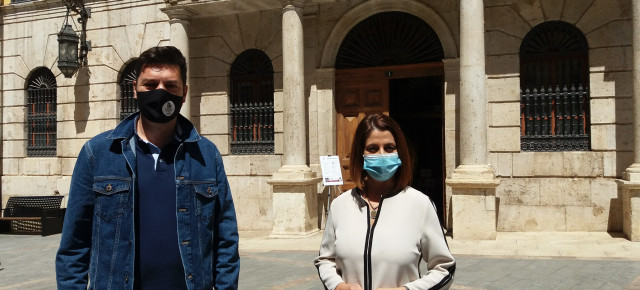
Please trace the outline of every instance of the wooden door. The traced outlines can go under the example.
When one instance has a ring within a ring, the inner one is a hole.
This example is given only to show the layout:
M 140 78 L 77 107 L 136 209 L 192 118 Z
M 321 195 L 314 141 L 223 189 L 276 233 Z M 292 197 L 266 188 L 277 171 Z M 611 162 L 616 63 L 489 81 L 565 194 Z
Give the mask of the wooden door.
M 344 183 L 345 184 L 340 188 L 344 191 L 356 187 L 349 173 L 350 152 L 355 131 L 360 121 L 367 115 L 377 113 L 383 113 L 388 115 L 389 108 L 388 89 L 388 80 L 386 76 L 378 70 L 369 68 L 363 69 L 349 69 L 336 71 L 336 106 L 337 114 L 336 118 L 337 142 L 337 151 L 340 161 Z

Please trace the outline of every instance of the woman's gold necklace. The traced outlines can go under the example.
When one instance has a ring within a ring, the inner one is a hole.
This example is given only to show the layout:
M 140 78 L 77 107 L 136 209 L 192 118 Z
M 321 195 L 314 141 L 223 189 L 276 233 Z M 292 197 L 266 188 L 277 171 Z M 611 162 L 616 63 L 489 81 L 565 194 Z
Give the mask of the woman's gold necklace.
M 375 207 L 372 205 L 368 197 L 365 197 L 365 199 L 370 207 L 371 208 L 370 213 L 370 219 L 376 219 L 378 211 L 379 205 Z

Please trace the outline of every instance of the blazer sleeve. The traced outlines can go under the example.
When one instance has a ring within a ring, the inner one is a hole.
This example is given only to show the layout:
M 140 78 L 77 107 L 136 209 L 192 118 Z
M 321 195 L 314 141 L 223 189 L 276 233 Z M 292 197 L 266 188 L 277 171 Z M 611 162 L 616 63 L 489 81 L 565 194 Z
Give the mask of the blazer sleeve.
M 330 210 L 325 227 L 325 229 L 320 248 L 318 257 L 315 259 L 314 263 L 317 269 L 320 278 L 326 289 L 330 289 L 332 290 L 336 288 L 339 283 L 345 282 L 338 273 L 335 260 L 336 259 L 335 242 L 335 230 L 333 220 L 333 211 Z
M 86 289 L 88 281 L 88 273 L 90 261 L 92 226 L 93 228 L 94 196 L 92 188 L 93 180 L 93 159 L 89 143 L 86 143 L 80 152 L 73 172 L 64 221 L 60 244 L 55 261 L 56 276 L 58 289 Z
M 424 223 L 425 225 L 421 240 L 421 252 L 423 260 L 427 263 L 427 272 L 419 279 L 403 285 L 411 290 L 430 289 L 448 289 L 452 283 L 456 266 L 455 261 L 450 251 L 436 213 L 435 207 L 427 206 L 428 210 L 426 212 Z

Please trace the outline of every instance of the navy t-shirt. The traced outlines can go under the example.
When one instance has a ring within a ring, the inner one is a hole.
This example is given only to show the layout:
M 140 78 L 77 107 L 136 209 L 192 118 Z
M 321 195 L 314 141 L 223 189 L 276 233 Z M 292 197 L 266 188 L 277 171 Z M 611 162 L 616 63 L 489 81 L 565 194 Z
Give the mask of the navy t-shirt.
M 173 159 L 179 142 L 175 141 L 167 145 L 161 150 L 157 147 L 136 137 L 137 141 L 136 151 L 138 183 L 135 204 L 135 218 L 136 236 L 134 289 L 187 289 L 184 270 L 179 250 L 179 245 L 177 233 L 175 172 Z

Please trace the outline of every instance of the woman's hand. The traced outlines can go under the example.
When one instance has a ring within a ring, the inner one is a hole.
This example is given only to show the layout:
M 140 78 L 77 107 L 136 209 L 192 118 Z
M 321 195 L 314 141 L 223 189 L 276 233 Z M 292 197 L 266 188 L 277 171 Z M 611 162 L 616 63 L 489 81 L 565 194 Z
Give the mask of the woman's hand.
M 363 289 L 360 285 L 356 284 L 347 284 L 343 282 L 339 284 L 338 284 L 335 290 L 363 290 Z

